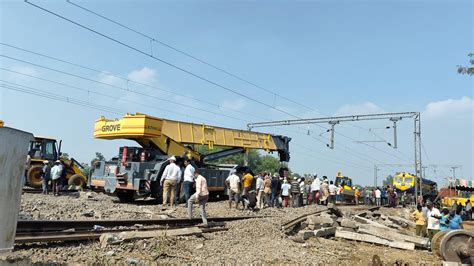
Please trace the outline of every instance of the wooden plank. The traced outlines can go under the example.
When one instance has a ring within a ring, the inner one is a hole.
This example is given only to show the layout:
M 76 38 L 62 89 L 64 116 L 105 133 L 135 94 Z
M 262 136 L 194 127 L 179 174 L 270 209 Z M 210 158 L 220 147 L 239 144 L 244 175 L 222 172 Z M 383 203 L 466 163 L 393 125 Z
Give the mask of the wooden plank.
M 423 247 L 427 247 L 428 245 L 428 238 L 424 238 L 420 237 L 406 235 L 400 234 L 395 231 L 374 227 L 370 225 L 360 225 L 358 231 L 360 233 L 369 234 L 375 236 L 392 241 L 402 241 L 414 243 L 416 246 Z
M 412 243 L 397 241 L 390 241 L 371 235 L 362 234 L 346 231 L 341 230 L 337 230 L 335 234 L 335 237 L 340 238 L 370 243 L 387 246 L 406 250 L 413 250 L 415 249 L 415 245 L 416 244 Z

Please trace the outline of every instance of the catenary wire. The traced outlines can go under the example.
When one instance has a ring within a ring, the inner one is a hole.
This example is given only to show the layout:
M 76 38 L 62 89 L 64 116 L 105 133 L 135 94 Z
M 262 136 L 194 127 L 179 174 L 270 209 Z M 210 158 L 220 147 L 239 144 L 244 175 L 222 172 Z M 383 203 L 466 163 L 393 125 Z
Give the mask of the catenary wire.
M 32 3 L 27 0 L 25 2 L 35 7 L 55 16 L 96 34 L 112 41 L 137 52 L 141 54 L 145 55 L 153 59 L 190 75 L 196 78 L 209 83 L 213 85 L 255 102 L 295 118 L 299 118 L 299 117 L 284 110 L 277 108 L 259 100 L 253 98 L 237 91 L 229 87 L 227 87 L 195 73 L 179 66 L 157 57 L 151 54 L 139 49 L 107 35 L 84 25 L 52 11 Z M 384 152 L 399 159 L 401 158 L 392 154 Z M 368 145 L 366 146 L 371 147 L 375 149 L 375 147 Z M 339 135 L 343 135 L 340 132 Z

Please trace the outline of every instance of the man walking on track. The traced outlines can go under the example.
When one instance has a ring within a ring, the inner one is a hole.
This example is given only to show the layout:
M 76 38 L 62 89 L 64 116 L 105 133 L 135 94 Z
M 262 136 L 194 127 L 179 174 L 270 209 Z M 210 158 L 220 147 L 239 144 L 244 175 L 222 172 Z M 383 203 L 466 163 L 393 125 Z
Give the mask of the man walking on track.
M 204 226 L 208 226 L 206 211 L 205 210 L 205 206 L 207 202 L 209 197 L 209 193 L 206 179 L 201 175 L 200 174 L 199 170 L 195 170 L 194 174 L 195 178 L 196 186 L 196 192 L 192 195 L 188 201 L 187 205 L 188 211 L 188 215 L 189 219 L 192 219 L 193 215 L 193 205 L 194 203 L 198 203 L 200 208 L 200 212 Z
M 180 167 L 175 164 L 176 158 L 173 156 L 169 158 L 170 164 L 166 166 L 161 178 L 160 182 L 163 189 L 163 202 L 162 209 L 165 209 L 168 203 L 168 196 L 169 196 L 171 208 L 175 206 L 175 196 L 176 188 L 177 184 L 181 177 L 181 171 Z
M 195 169 L 192 165 L 190 159 L 185 159 L 184 163 L 185 167 L 184 174 L 184 179 L 183 186 L 185 197 L 185 202 L 186 206 L 189 199 L 191 195 L 191 191 L 193 187 L 194 181 L 194 175 Z

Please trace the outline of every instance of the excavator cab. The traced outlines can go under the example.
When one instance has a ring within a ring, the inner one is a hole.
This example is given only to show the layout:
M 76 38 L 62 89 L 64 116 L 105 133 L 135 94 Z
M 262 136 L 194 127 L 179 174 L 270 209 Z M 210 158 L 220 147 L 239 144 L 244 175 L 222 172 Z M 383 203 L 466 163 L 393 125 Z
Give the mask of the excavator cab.
M 56 139 L 49 138 L 45 137 L 35 137 L 35 140 L 30 142 L 29 149 L 29 154 L 32 160 L 40 160 L 45 161 L 43 160 L 54 161 L 58 159 L 60 152 L 60 147 L 58 147 Z

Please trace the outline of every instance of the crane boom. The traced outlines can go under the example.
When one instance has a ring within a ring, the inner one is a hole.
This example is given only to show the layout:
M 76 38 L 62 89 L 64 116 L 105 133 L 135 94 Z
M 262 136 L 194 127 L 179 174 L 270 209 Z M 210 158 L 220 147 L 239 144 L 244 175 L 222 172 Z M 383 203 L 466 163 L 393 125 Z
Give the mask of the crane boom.
M 204 161 L 207 155 L 202 154 L 185 145 L 188 144 L 207 145 L 211 151 L 215 146 L 227 147 L 229 151 L 243 152 L 243 150 L 260 149 L 270 152 L 277 151 L 280 156 L 280 161 L 289 161 L 289 143 L 290 137 L 272 135 L 267 133 L 262 133 L 244 130 L 225 128 L 202 124 L 197 124 L 154 117 L 145 114 L 137 113 L 135 114 L 126 114 L 123 118 L 112 120 L 102 117 L 95 122 L 94 133 L 94 138 L 105 139 L 129 139 L 135 141 L 145 148 L 155 148 L 165 155 L 182 155 L 186 154 L 200 161 Z M 232 153 L 226 153 L 221 151 L 218 153 L 227 155 Z

